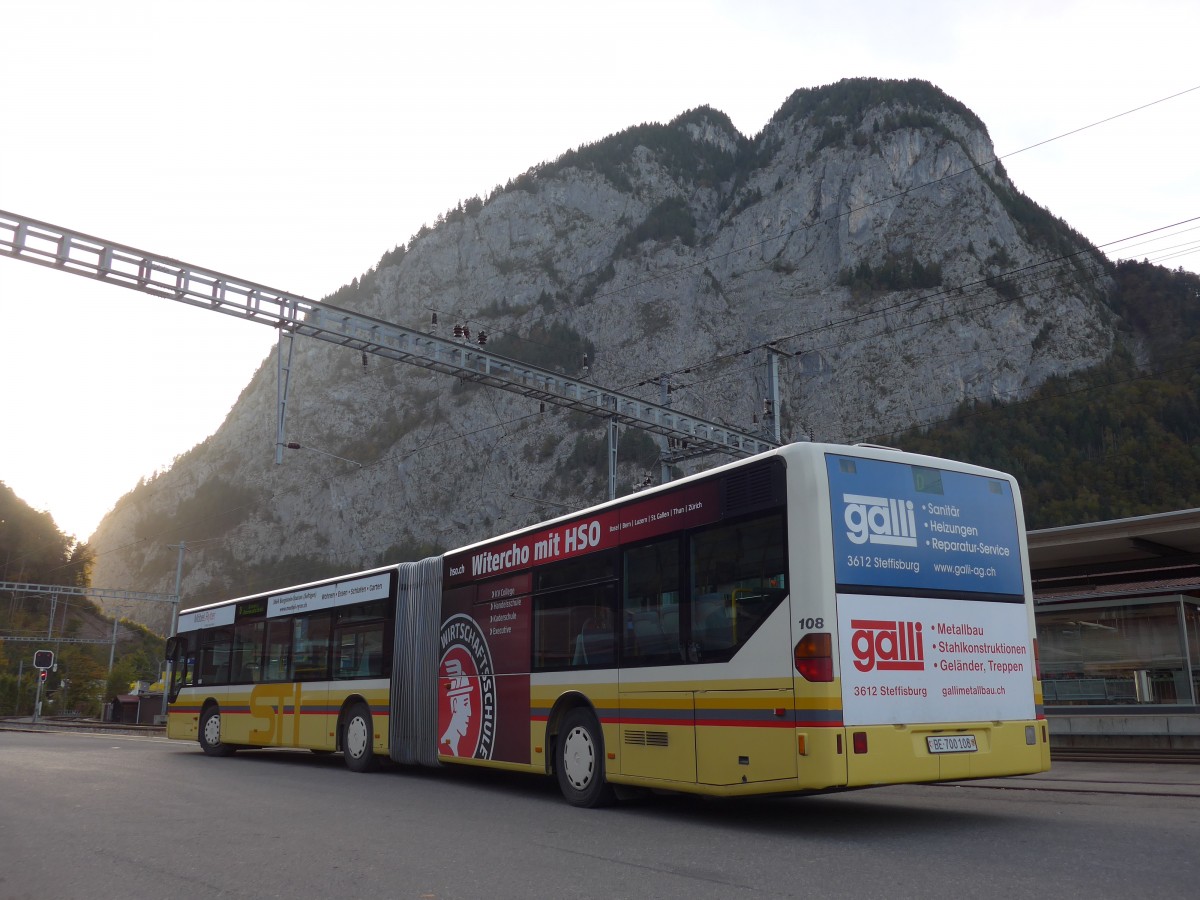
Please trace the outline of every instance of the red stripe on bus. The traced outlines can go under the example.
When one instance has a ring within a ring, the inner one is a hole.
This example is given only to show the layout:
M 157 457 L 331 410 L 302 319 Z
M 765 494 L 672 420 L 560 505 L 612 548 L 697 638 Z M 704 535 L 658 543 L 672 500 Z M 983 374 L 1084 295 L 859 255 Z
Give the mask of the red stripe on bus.
M 779 728 L 800 727 L 839 728 L 844 727 L 843 721 L 814 721 L 806 720 L 786 721 L 724 720 L 693 720 L 666 719 L 662 720 L 650 719 L 606 719 L 601 720 L 601 725 L 646 725 L 667 726 L 700 726 L 759 727 Z M 530 716 L 530 722 L 536 724 L 546 724 L 550 719 L 546 716 Z

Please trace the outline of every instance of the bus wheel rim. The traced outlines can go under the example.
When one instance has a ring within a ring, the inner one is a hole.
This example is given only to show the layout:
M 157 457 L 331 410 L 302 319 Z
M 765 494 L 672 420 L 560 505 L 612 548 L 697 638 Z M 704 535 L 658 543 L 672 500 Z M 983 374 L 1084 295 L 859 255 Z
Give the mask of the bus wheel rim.
M 353 758 L 361 758 L 366 751 L 368 744 L 366 724 L 360 716 L 355 716 L 349 721 L 346 731 L 346 750 Z
M 564 769 L 568 782 L 577 790 L 584 790 L 593 778 L 595 767 L 595 746 L 591 736 L 585 728 L 577 727 L 569 732 L 565 738 L 563 760 Z
M 206 743 L 212 746 L 217 746 L 220 742 L 220 713 L 215 713 L 209 716 L 204 725 L 204 735 Z

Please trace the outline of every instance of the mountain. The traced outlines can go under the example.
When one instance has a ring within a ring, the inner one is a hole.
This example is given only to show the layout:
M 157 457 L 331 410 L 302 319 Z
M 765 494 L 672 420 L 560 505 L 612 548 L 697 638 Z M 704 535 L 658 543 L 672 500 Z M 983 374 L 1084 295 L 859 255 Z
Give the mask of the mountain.
M 781 421 L 785 438 L 857 441 L 944 419 L 967 406 L 1024 400 L 1049 382 L 1102 364 L 1122 341 L 1113 267 L 1088 242 L 1016 189 L 997 160 L 984 124 L 967 107 L 926 82 L 856 79 L 793 93 L 756 137 L 746 138 L 722 112 L 702 106 L 663 124 L 644 124 L 568 152 L 452 209 L 326 301 L 411 327 L 427 328 L 436 309 L 443 335 L 457 321 L 489 336 L 488 349 L 578 377 L 587 354 L 591 380 L 657 401 L 666 375 L 677 409 L 749 429 L 762 407 L 767 343 L 783 351 Z M 97 583 L 157 591 L 173 587 L 176 541 L 189 543 L 183 588 L 186 606 L 454 547 L 605 498 L 605 423 L 469 383 L 313 341 L 296 342 L 287 435 L 310 450 L 290 450 L 283 466 L 275 466 L 276 360 L 266 359 L 216 433 L 121 499 L 93 536 Z M 642 433 L 626 431 L 620 445 L 622 494 L 656 465 L 656 443 Z M 167 624 L 148 609 L 143 620 L 160 629 Z

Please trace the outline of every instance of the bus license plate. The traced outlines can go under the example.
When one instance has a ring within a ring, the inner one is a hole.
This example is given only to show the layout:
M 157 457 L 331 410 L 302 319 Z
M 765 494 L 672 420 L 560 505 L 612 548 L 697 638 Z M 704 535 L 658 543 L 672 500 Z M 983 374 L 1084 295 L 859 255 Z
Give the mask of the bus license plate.
M 976 752 L 978 748 L 975 735 L 949 735 L 947 736 L 926 736 L 927 744 L 929 752 L 934 754 L 947 753 Z

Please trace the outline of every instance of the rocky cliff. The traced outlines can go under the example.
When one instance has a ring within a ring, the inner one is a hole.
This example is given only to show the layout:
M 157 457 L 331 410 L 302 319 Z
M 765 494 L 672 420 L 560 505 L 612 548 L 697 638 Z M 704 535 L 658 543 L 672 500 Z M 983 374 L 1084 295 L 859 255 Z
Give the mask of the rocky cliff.
M 762 406 L 767 342 L 784 352 L 781 420 L 785 438 L 857 441 L 944 416 L 964 399 L 1019 399 L 1051 377 L 1094 364 L 1110 352 L 1115 335 L 1103 259 L 1081 238 L 1018 191 L 997 161 L 984 125 L 968 108 L 926 83 L 854 80 L 792 94 L 760 134 L 748 139 L 719 111 L 700 107 L 665 125 L 640 125 L 529 170 L 486 198 L 463 202 L 327 301 L 412 327 L 429 328 L 435 310 L 444 335 L 456 321 L 488 334 L 490 350 L 578 376 L 586 352 L 592 380 L 658 401 L 665 375 L 677 409 L 748 429 Z M 96 583 L 159 592 L 173 585 L 176 540 L 190 544 L 183 586 L 185 606 L 452 547 L 603 499 L 606 485 L 604 423 L 434 374 L 312 341 L 296 340 L 288 436 L 306 447 L 274 466 L 276 386 L 274 356 L 266 359 L 219 430 L 158 477 L 128 493 L 95 533 Z M 621 437 L 622 491 L 655 467 L 655 442 L 633 430 Z M 165 628 L 161 610 L 146 610 L 147 623 Z

